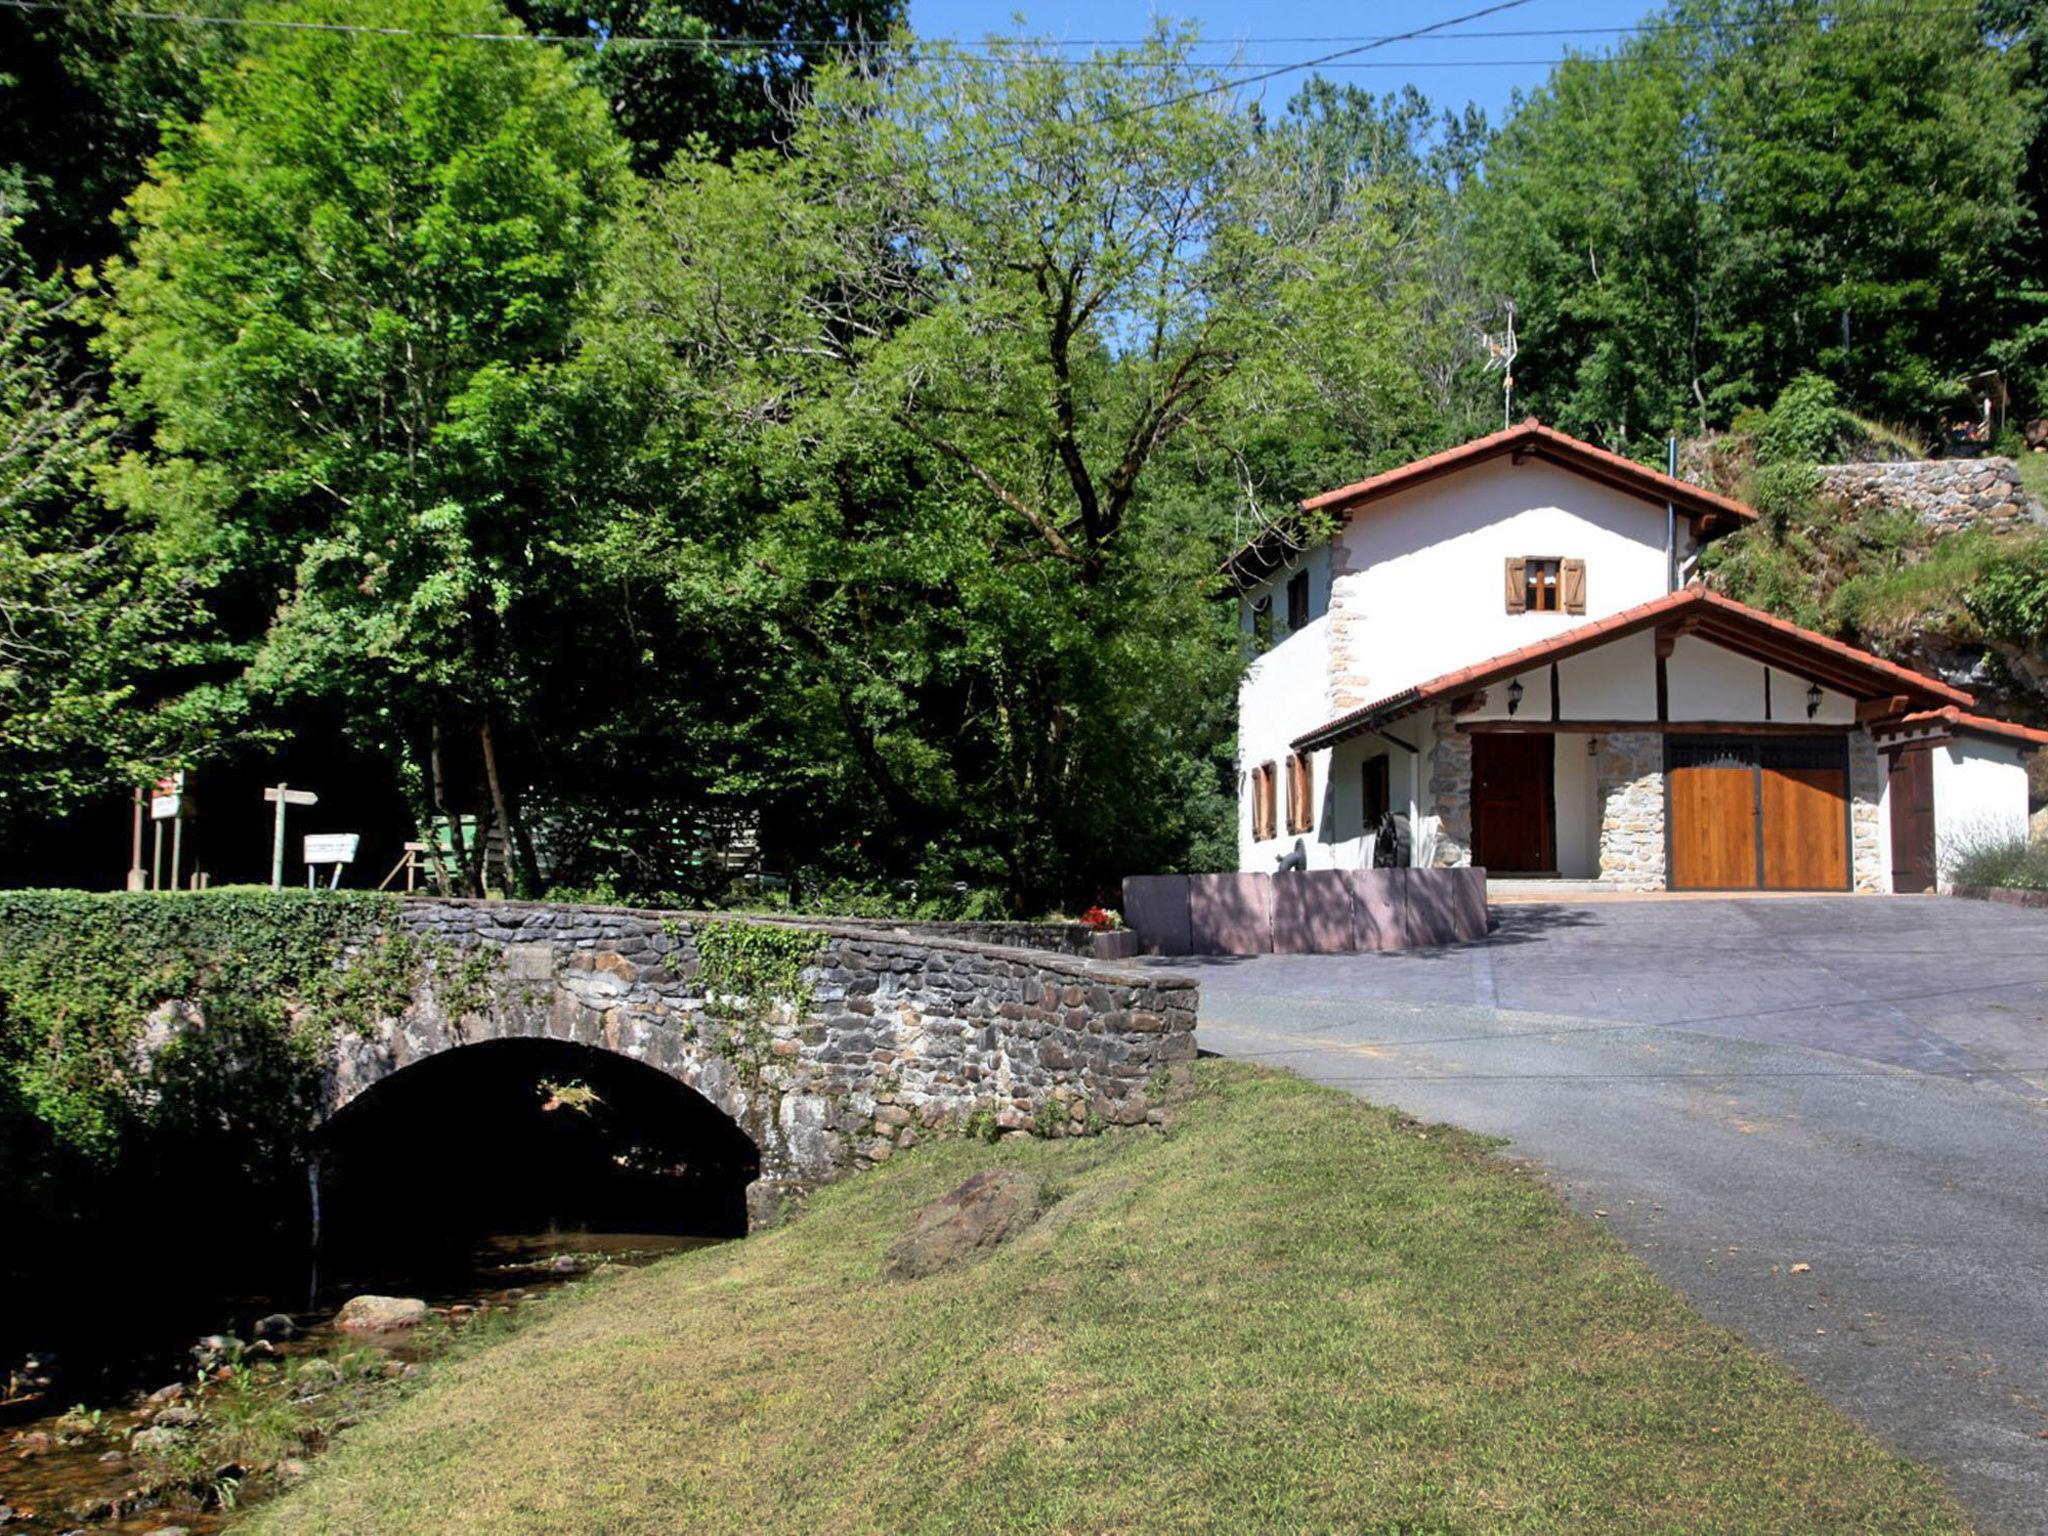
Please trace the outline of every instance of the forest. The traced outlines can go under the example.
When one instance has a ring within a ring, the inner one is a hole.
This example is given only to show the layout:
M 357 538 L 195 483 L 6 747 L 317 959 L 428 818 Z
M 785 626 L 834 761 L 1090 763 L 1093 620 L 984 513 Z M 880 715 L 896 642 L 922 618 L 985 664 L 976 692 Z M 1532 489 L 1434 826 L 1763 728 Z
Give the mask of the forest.
M 1736 593 L 1866 642 L 1910 645 L 1934 615 L 1965 642 L 2038 657 L 2048 630 L 2048 563 L 2035 542 L 1929 551 L 1814 503 L 1809 465 L 1867 442 L 1937 448 L 1989 373 L 2009 396 L 1998 452 L 2048 408 L 2047 7 L 2018 0 L 1677 0 L 1611 50 L 1574 52 L 1503 118 L 1318 78 L 1284 102 L 1252 102 L 1168 21 L 1140 45 L 1082 55 L 1027 34 L 953 43 L 912 37 L 894 0 L 297 0 L 217 0 L 176 19 L 121 0 L 0 6 L 0 884 L 118 884 L 134 787 L 182 769 L 214 822 L 268 841 L 260 785 L 306 783 L 365 832 L 369 875 L 423 829 L 442 829 L 456 888 L 698 905 L 765 902 L 937 915 L 1043 914 L 1110 898 L 1123 873 L 1234 862 L 1236 618 L 1217 564 L 1302 497 L 1499 427 L 1504 398 L 1485 338 L 1518 328 L 1512 409 L 1660 466 L 1670 437 L 1768 514 L 1716 571 Z M 209 857 L 228 879 L 262 872 L 224 832 Z

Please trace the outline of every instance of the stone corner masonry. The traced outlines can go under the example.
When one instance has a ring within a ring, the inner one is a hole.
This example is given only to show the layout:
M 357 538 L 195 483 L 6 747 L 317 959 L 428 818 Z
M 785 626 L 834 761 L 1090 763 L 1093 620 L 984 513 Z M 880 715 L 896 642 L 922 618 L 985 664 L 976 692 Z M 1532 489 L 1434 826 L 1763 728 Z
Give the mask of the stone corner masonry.
M 455 950 L 498 952 L 474 990 L 431 981 L 403 1014 L 363 1036 L 340 1038 L 326 1100 L 330 1112 L 412 1061 L 491 1038 L 547 1038 L 609 1050 L 651 1065 L 693 1089 L 732 1119 L 760 1149 L 761 1176 L 747 1197 L 757 1220 L 771 1214 L 781 1197 L 885 1159 L 925 1136 L 979 1122 L 1000 1133 L 1077 1134 L 1093 1125 L 1145 1123 L 1166 1070 L 1194 1058 L 1198 987 L 1185 979 L 1106 967 L 1067 956 L 859 924 L 777 922 L 818 935 L 817 957 L 804 969 L 805 1008 L 780 998 L 759 1008 L 752 1030 L 736 1029 L 707 996 L 695 937 L 716 915 L 545 904 L 417 898 L 403 904 L 399 921 L 412 935 Z

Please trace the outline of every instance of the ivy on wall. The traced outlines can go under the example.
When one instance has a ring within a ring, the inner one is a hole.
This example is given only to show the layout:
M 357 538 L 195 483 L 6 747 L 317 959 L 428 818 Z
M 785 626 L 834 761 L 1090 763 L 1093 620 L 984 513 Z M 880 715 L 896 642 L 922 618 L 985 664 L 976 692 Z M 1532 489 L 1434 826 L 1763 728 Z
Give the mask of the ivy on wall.
M 199 1131 L 228 1115 L 250 1130 L 252 1158 L 286 1153 L 309 1123 L 326 1041 L 335 1027 L 362 1028 L 405 1007 L 422 957 L 417 943 L 391 922 L 397 899 L 375 893 L 226 890 L 191 893 L 0 892 L 0 1109 L 39 1123 L 57 1149 L 100 1163 L 116 1158 L 127 1134 L 141 1128 Z
M 804 973 L 816 960 L 825 938 L 815 931 L 739 920 L 705 922 L 694 934 L 708 1014 L 727 1023 L 730 1033 L 716 1045 L 732 1058 L 758 1068 L 766 1057 L 772 1013 L 779 1004 L 798 1020 L 810 1011 L 813 999 Z

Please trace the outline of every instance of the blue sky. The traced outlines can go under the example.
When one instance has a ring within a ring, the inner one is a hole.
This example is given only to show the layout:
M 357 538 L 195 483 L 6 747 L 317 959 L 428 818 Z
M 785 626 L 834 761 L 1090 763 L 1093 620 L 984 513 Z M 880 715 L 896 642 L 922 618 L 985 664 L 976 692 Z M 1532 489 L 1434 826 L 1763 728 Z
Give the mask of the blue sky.
M 1142 34 L 1155 14 L 1197 21 L 1206 41 L 1205 56 L 1222 62 L 1238 56 L 1247 64 L 1272 68 L 1343 48 L 1350 41 L 1404 31 L 1481 8 L 1488 0 L 1425 0 L 1399 5 L 1313 0 L 1182 0 L 1170 3 L 1124 0 L 910 0 L 910 22 L 920 35 L 976 41 L 990 33 L 1015 31 L 1013 17 L 1021 12 L 1025 30 L 1081 46 L 1091 39 L 1132 39 Z M 1567 47 L 1603 51 L 1654 8 L 1654 0 L 1531 0 L 1513 9 L 1424 40 L 1392 44 L 1323 69 L 1333 79 L 1385 92 L 1409 83 L 1445 107 L 1477 102 L 1497 123 L 1514 90 L 1540 84 Z M 1304 76 L 1291 73 L 1252 88 L 1274 109 L 1291 96 Z M 1569 30 L 1572 36 L 1513 36 L 1506 33 Z

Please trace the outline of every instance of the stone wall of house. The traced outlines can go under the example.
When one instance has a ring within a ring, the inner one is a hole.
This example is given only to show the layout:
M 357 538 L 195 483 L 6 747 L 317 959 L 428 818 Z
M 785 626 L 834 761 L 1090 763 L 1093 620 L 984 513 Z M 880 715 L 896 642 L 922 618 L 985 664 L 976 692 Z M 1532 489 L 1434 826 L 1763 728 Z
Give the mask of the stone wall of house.
M 1599 881 L 1624 888 L 1642 890 L 1663 889 L 1666 879 L 1665 791 L 1662 737 L 1653 732 L 1615 732 L 1599 737 L 1595 767 L 1597 796 L 1600 809 Z
M 1823 492 L 1839 499 L 1855 511 L 1897 509 L 1909 512 L 1923 524 L 1943 534 L 1972 527 L 2013 528 L 2042 517 L 2042 509 L 2028 497 L 2013 459 L 2002 457 L 1824 465 L 1819 470 Z
M 1852 883 L 1856 892 L 1881 893 L 1891 889 L 1885 873 L 1880 816 L 1886 775 L 1879 749 L 1868 730 L 1859 729 L 1849 736 L 1849 759 Z
M 1440 818 L 1432 864 L 1438 867 L 1468 867 L 1472 862 L 1471 792 L 1472 788 L 1472 750 L 1470 737 L 1460 733 L 1446 721 L 1441 728 L 1431 753 L 1426 812 Z
M 762 1173 L 748 1200 L 757 1219 L 771 1215 L 783 1196 L 889 1157 L 922 1137 L 977 1121 L 999 1132 L 1072 1135 L 1097 1125 L 1144 1123 L 1167 1069 L 1194 1058 L 1198 988 L 1191 981 L 1111 968 L 1042 952 L 832 923 L 777 925 L 817 934 L 817 953 L 801 974 L 806 997 L 746 1011 L 708 995 L 696 939 L 714 916 L 544 904 L 414 899 L 401 908 L 401 922 L 436 954 L 435 975 L 403 1015 L 364 1035 L 338 1039 L 327 1099 L 330 1112 L 404 1065 L 464 1044 L 503 1038 L 552 1038 L 609 1050 L 652 1065 L 700 1093 L 744 1130 L 761 1152 Z

